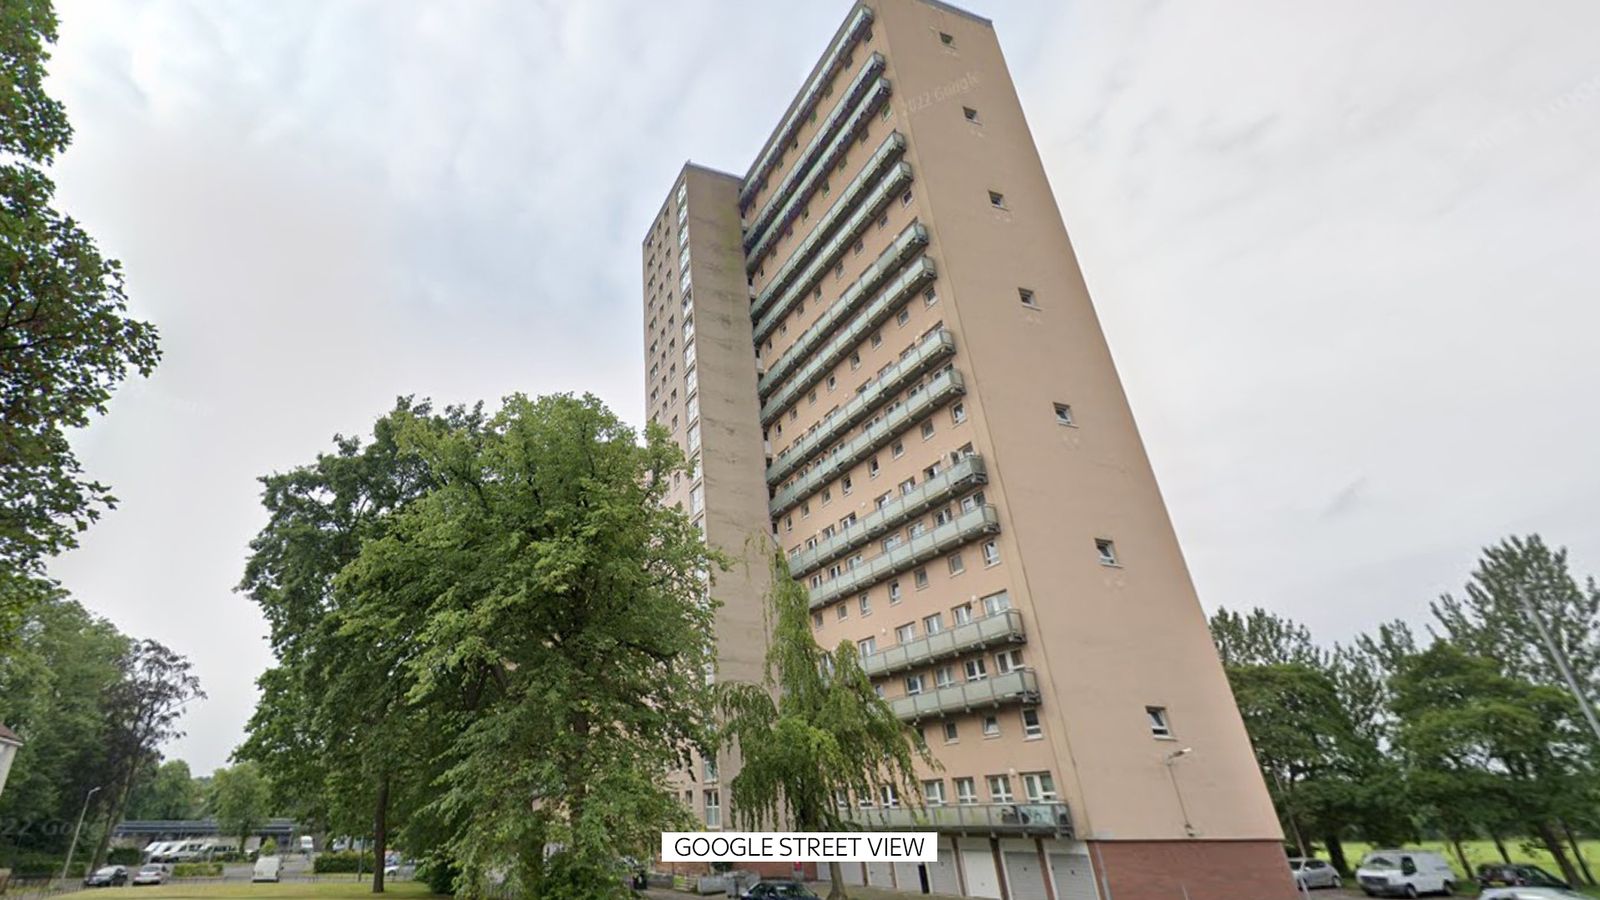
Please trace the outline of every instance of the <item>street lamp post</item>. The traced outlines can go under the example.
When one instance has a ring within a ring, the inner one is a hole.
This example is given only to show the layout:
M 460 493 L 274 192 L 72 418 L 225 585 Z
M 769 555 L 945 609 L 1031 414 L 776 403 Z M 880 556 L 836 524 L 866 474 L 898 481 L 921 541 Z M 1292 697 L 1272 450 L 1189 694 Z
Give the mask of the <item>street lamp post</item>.
M 94 794 L 101 790 L 101 786 L 96 786 L 87 793 L 76 824 L 63 868 L 61 877 L 63 884 L 67 880 L 72 858 L 89 803 Z
M 1525 589 L 1519 586 L 1515 593 L 1525 615 L 1533 623 L 1548 654 L 1578 705 L 1586 721 L 1598 740 L 1600 740 L 1600 722 L 1597 718 L 1586 693 L 1580 686 L 1572 671 L 1565 653 L 1550 633 L 1545 622 L 1527 595 Z
M 1186 747 L 1167 755 L 1164 761 L 1182 814 L 1185 831 L 1188 837 L 1194 837 L 1196 833 L 1189 816 L 1183 796 L 1173 766 L 1177 761 L 1193 752 L 1192 748 Z

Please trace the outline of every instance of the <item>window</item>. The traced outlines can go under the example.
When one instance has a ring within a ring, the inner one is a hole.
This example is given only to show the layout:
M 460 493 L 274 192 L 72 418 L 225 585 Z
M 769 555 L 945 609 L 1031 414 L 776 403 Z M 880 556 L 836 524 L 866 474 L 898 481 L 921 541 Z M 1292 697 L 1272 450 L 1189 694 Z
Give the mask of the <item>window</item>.
M 1023 773 L 1023 780 L 1025 792 L 1028 802 L 1033 803 L 1051 802 L 1058 799 L 1050 772 Z
M 961 502 L 961 506 L 963 513 L 972 511 L 986 504 L 986 499 L 984 493 L 980 491 L 964 498 Z
M 969 603 L 965 603 L 952 608 L 953 621 L 956 626 L 964 625 L 972 621 L 972 605 Z
M 1171 737 L 1172 733 L 1165 707 L 1153 706 L 1147 706 L 1146 711 L 1152 735 L 1159 737 Z
M 1005 775 L 989 775 L 987 781 L 991 802 L 1000 803 L 1011 803 L 1014 798 L 1011 787 L 1009 776 Z
M 704 819 L 708 828 L 720 827 L 720 792 L 716 790 L 705 790 L 704 795 Z
M 702 760 L 703 766 L 703 777 L 706 782 L 714 782 L 718 780 L 718 771 L 716 759 L 707 757 Z
M 915 640 L 916 634 L 915 623 L 907 623 L 896 627 L 896 634 L 897 642 L 901 644 L 908 643 Z
M 943 806 L 946 802 L 945 785 L 943 779 L 922 781 L 922 792 L 925 805 L 930 806 Z
M 929 578 L 925 568 L 917 568 L 914 573 L 914 583 L 917 589 L 920 590 L 927 588 L 929 584 Z
M 866 657 L 876 652 L 875 638 L 869 637 L 858 641 L 858 649 L 860 657 Z
M 1025 738 L 1037 738 L 1042 736 L 1042 728 L 1037 709 L 1033 708 L 1026 708 L 1021 711 L 1021 716 Z
M 936 304 L 938 300 L 936 289 L 930 285 L 923 293 L 925 306 L 932 306 Z
M 849 359 L 850 366 L 852 370 L 859 368 L 862 362 L 860 353 L 858 351 L 852 353 Z
M 947 46 L 953 46 L 954 40 L 952 35 L 943 32 L 939 32 L 938 36 L 942 45 Z
M 995 657 L 997 673 L 1005 674 L 1023 667 L 1022 650 L 1014 649 L 998 652 Z
M 825 623 L 821 612 L 813 612 L 812 617 L 813 627 L 820 629 Z
M 841 482 L 841 489 L 842 493 L 847 495 L 853 491 L 853 482 L 851 476 L 845 476 Z
M 954 742 L 959 740 L 959 733 L 957 723 L 953 721 L 946 721 L 943 726 L 943 731 L 945 742 Z
M 868 467 L 869 477 L 876 478 L 880 470 L 880 465 L 877 457 L 872 457 L 868 463 Z
M 932 635 L 940 633 L 944 630 L 942 620 L 942 615 L 937 613 L 923 618 L 923 627 L 925 634 Z
M 935 685 L 940 688 L 949 687 L 955 683 L 952 666 L 946 665 L 940 667 L 935 670 Z
M 930 420 L 926 420 L 922 423 L 920 431 L 923 440 L 931 439 L 935 433 L 935 428 L 934 423 Z
M 828 391 L 831 392 L 835 390 L 837 385 L 837 381 L 836 376 L 830 374 L 826 381 L 826 386 Z
M 862 616 L 866 616 L 871 614 L 871 608 L 870 595 L 865 593 L 860 595 L 858 599 L 859 611 Z
M 1019 298 L 1022 305 L 1029 308 L 1037 309 L 1039 308 L 1034 291 L 1026 288 L 1018 288 Z
M 987 540 L 982 545 L 982 552 L 985 565 L 990 566 L 997 565 L 1000 561 L 1000 554 L 996 540 Z
M 1000 734 L 1000 728 L 997 716 L 991 714 L 983 716 L 982 725 L 982 732 L 985 737 L 998 737 Z
M 836 609 L 836 619 L 842 621 L 848 618 L 848 604 L 840 604 Z
M 950 414 L 953 425 L 959 425 L 965 422 L 967 418 L 964 403 L 958 402 L 951 407 Z
M 901 584 L 897 581 L 892 581 L 889 585 L 888 592 L 891 604 L 898 604 L 902 598 Z
M 968 659 L 964 664 L 965 675 L 967 682 L 972 682 L 985 680 L 988 675 L 985 661 L 981 658 Z
M 1011 608 L 1008 593 L 1003 591 L 983 597 L 981 601 L 983 605 L 985 616 L 992 616 Z
M 924 677 L 920 674 L 914 674 L 905 677 L 905 690 L 907 695 L 918 695 L 924 692 Z
M 880 786 L 880 798 L 884 808 L 895 808 L 900 805 L 897 788 L 891 784 L 885 784 Z
M 908 308 L 903 308 L 896 314 L 896 321 L 898 326 L 904 326 L 909 322 L 910 312 Z
M 1056 420 L 1059 425 L 1068 426 L 1074 425 L 1074 422 L 1070 405 L 1058 402 L 1053 404 Z
M 1113 541 L 1106 539 L 1096 539 L 1095 544 L 1098 552 L 1100 564 L 1107 566 L 1119 566 L 1118 559 Z
M 994 208 L 1005 209 L 1005 201 L 1002 193 L 991 190 L 988 193 L 989 201 Z
M 958 552 L 949 555 L 948 561 L 949 571 L 951 575 L 961 574 L 964 570 L 964 563 L 960 553 Z
M 704 489 L 703 485 L 697 485 L 690 491 L 690 501 L 691 515 L 700 513 L 704 506 Z
M 903 536 L 897 532 L 886 537 L 882 542 L 883 553 L 889 552 L 903 544 L 904 540 Z
M 954 779 L 958 804 L 966 805 L 977 804 L 977 798 L 974 779 L 967 777 Z
M 902 196 L 901 199 L 902 206 L 910 205 L 913 199 L 913 195 L 912 191 L 908 189 Z
M 870 339 L 871 347 L 876 348 L 882 345 L 882 335 L 880 331 L 872 335 Z
M 891 493 L 885 493 L 875 498 L 875 508 L 881 510 L 887 505 L 891 497 Z
M 898 486 L 899 491 L 902 496 L 912 493 L 915 487 L 915 477 L 902 481 Z
M 904 446 L 903 441 L 897 441 L 892 445 L 891 450 L 892 456 L 897 459 L 904 454 Z
M 963 115 L 966 121 L 978 124 L 979 120 L 978 112 L 974 108 L 968 107 L 962 107 Z
M 848 791 L 844 789 L 836 789 L 834 794 L 836 807 L 843 809 L 847 809 L 849 805 Z

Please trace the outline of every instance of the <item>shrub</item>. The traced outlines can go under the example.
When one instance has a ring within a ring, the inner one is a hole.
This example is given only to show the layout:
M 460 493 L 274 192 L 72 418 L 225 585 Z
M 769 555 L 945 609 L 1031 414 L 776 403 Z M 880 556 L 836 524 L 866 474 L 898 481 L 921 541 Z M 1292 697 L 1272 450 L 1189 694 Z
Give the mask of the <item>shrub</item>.
M 111 848 L 108 854 L 107 865 L 137 865 L 143 861 L 142 849 L 129 847 L 127 848 Z
M 455 880 L 461 871 L 446 857 L 436 854 L 423 861 L 416 869 L 415 880 L 425 882 L 432 893 L 446 895 L 455 894 Z
M 267 838 L 262 843 L 258 851 L 258 857 L 278 855 L 279 851 L 275 839 L 271 838 Z
M 177 878 L 200 877 L 217 877 L 223 875 L 223 864 L 216 862 L 203 862 L 199 863 L 178 863 L 173 866 L 172 877 Z
M 313 871 L 318 874 L 333 873 L 353 873 L 358 871 L 369 872 L 373 870 L 374 858 L 370 852 L 358 853 L 351 851 L 327 852 L 317 856 L 313 863 Z

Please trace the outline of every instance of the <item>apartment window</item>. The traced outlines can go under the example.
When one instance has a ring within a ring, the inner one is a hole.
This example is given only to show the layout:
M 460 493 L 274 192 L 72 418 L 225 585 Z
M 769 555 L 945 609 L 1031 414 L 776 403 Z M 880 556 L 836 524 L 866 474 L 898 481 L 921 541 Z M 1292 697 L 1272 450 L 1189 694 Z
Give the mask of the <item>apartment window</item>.
M 1005 199 L 1002 193 L 991 190 L 988 193 L 989 200 L 993 208 L 1005 209 Z
M 997 673 L 1004 674 L 1023 668 L 1022 651 L 1015 649 L 998 652 L 995 657 Z
M 953 686 L 955 682 L 952 666 L 944 665 L 935 670 L 935 687 L 942 688 Z M 947 723 L 947 727 L 952 726 L 954 723 Z
M 932 306 L 936 304 L 938 299 L 937 292 L 933 286 L 929 286 L 923 293 L 925 306 Z
M 1013 802 L 1014 796 L 1012 792 L 1010 780 L 1008 775 L 990 775 L 987 779 L 991 802 L 1000 803 L 1008 803 Z
M 899 491 L 902 496 L 908 495 L 913 492 L 915 485 L 915 477 L 902 481 L 898 486 Z
M 903 441 L 896 441 L 891 448 L 892 457 L 898 459 L 904 454 L 904 446 Z
M 1166 738 L 1172 735 L 1166 708 L 1157 706 L 1147 706 L 1146 711 L 1152 735 L 1158 737 Z
M 841 481 L 841 490 L 843 494 L 848 495 L 853 491 L 853 482 L 851 476 L 845 476 Z
M 1000 727 L 997 716 L 991 714 L 983 716 L 982 725 L 982 732 L 985 737 L 996 737 L 1000 736 Z
M 1096 539 L 1095 544 L 1098 554 L 1100 564 L 1107 566 L 1118 566 L 1119 564 L 1114 542 L 1108 539 Z
M 851 369 L 853 370 L 860 367 L 862 361 L 859 351 L 852 353 L 849 359 Z
M 1029 308 L 1037 309 L 1039 308 L 1034 291 L 1026 288 L 1018 288 L 1019 298 L 1022 305 Z
M 897 808 L 900 804 L 897 788 L 891 784 L 880 785 L 880 796 L 881 802 L 884 808 Z
M 957 803 L 963 805 L 970 805 L 978 803 L 974 779 L 967 777 L 954 779 Z
M 868 469 L 869 477 L 876 478 L 880 470 L 880 465 L 877 457 L 873 457 L 868 462 Z
M 836 609 L 836 619 L 841 621 L 847 619 L 849 615 L 848 610 L 848 606 L 845 604 L 840 604 Z
M 914 582 L 917 589 L 920 590 L 927 588 L 929 584 L 929 580 L 927 572 L 925 568 L 917 568 L 914 573 Z
M 691 515 L 697 514 L 704 508 L 704 490 L 703 485 L 697 485 L 691 490 L 690 497 L 690 501 Z
M 1043 803 L 1057 801 L 1057 795 L 1051 774 L 1047 772 L 1023 773 L 1023 779 L 1025 794 L 1029 803 Z
M 876 652 L 875 638 L 869 637 L 858 641 L 858 651 L 861 657 L 869 656 Z
M 985 616 L 992 616 L 1011 608 L 1008 592 L 1002 591 L 981 598 Z
M 948 559 L 948 567 L 951 575 L 957 575 L 962 573 L 965 569 L 963 561 L 960 552 L 952 553 Z
M 915 623 L 907 623 L 896 627 L 896 634 L 897 642 L 901 644 L 908 643 L 915 640 L 916 634 Z
M 945 506 L 936 511 L 934 517 L 934 521 L 935 527 L 943 526 L 948 524 L 953 520 L 953 516 L 949 507 Z
M 1021 711 L 1021 716 L 1025 738 L 1037 738 L 1042 736 L 1042 728 L 1037 709 L 1033 708 L 1026 708 Z
M 874 694 L 880 699 L 886 699 L 886 692 L 884 687 L 881 683 L 874 685 Z
M 870 345 L 874 349 L 882 345 L 882 336 L 881 332 L 875 332 L 870 339 Z
M 951 407 L 950 414 L 953 425 L 959 425 L 965 422 L 967 418 L 967 414 L 963 403 L 957 403 Z
M 701 440 L 701 432 L 699 424 L 697 423 L 688 430 L 687 449 L 691 454 L 699 448 Z
M 819 629 L 823 626 L 824 622 L 823 616 L 821 612 L 813 612 L 812 617 L 813 627 Z
M 965 677 L 968 682 L 972 682 L 985 680 L 988 676 L 986 664 L 983 658 L 975 658 L 965 661 L 964 666 Z
M 962 109 L 965 120 L 969 122 L 978 123 L 979 119 L 978 113 L 976 109 L 969 107 L 963 107 Z
M 1053 404 L 1056 422 L 1060 425 L 1067 426 L 1075 425 L 1070 405 L 1058 402 Z
M 955 626 L 963 625 L 972 621 L 972 607 L 971 603 L 964 603 L 952 608 L 952 615 Z
M 831 501 L 831 488 L 825 488 L 822 493 L 821 498 L 821 502 L 824 506 Z
M 874 500 L 875 508 L 881 510 L 887 505 L 891 497 L 891 493 L 885 493 L 875 498 Z
M 986 501 L 984 492 L 980 491 L 964 498 L 961 502 L 961 506 L 963 513 L 970 512 L 985 505 Z
M 703 777 L 706 782 L 714 782 L 718 780 L 718 771 L 716 759 L 709 757 L 703 758 Z
M 921 536 L 927 532 L 927 525 L 923 522 L 919 521 L 911 524 L 908 528 L 906 533 L 909 539 L 913 540 Z
M 953 46 L 954 40 L 952 35 L 940 31 L 938 35 L 941 43 L 945 46 Z
M 840 809 L 848 809 L 849 805 L 849 800 L 848 791 L 844 789 L 836 789 L 834 794 L 836 807 Z
M 924 692 L 924 677 L 920 674 L 914 674 L 905 677 L 905 690 L 907 695 L 918 695 Z
M 704 795 L 704 819 L 708 828 L 720 828 L 720 792 L 716 790 L 705 790 Z
M 943 726 L 944 741 L 948 742 L 955 742 L 959 740 L 959 733 L 956 721 L 946 721 Z
M 925 805 L 930 806 L 943 806 L 946 802 L 945 785 L 943 779 L 922 781 L 922 792 Z
M 837 386 L 837 380 L 835 376 L 830 374 L 826 381 L 827 390 L 831 392 L 835 390 Z
M 886 537 L 882 542 L 882 546 L 883 552 L 887 553 L 898 547 L 904 543 L 903 535 L 897 532 Z
M 909 322 L 910 314 L 909 309 L 903 308 L 896 314 L 896 321 L 898 325 L 903 327 Z
M 987 540 L 982 545 L 982 553 L 984 560 L 985 566 L 993 566 L 998 564 L 1001 559 L 996 540 Z
M 853 253 L 858 254 L 864 250 L 864 241 L 858 239 L 852 247 Z
M 898 604 L 902 598 L 902 592 L 900 584 L 897 580 L 889 583 L 888 594 L 890 599 L 891 605 Z
M 822 582 L 822 576 L 819 574 L 814 574 L 810 576 L 809 584 L 811 588 L 815 589 L 819 588 Z
M 938 634 L 943 631 L 942 615 L 937 613 L 923 618 L 923 627 L 925 634 L 930 635 Z
M 859 612 L 863 616 L 867 616 L 871 614 L 871 608 L 870 595 L 864 593 L 859 596 L 858 601 Z
M 935 433 L 935 428 L 934 423 L 930 420 L 926 420 L 922 423 L 920 431 L 923 440 L 927 440 L 932 438 Z
M 785 517 L 785 532 L 793 532 L 793 515 L 790 514 Z

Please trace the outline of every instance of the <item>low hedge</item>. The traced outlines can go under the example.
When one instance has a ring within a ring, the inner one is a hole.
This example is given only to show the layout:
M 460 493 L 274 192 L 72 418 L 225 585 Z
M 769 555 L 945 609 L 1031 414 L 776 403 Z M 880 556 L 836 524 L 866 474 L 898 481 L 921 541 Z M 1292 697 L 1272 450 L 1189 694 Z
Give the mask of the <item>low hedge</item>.
M 373 870 L 374 856 L 369 852 L 359 854 L 353 851 L 341 851 L 339 852 L 325 852 L 315 857 L 313 864 L 313 872 L 320 874 L 343 873 L 354 873 L 358 871 L 369 872 Z
M 173 866 L 172 874 L 173 878 L 216 877 L 223 875 L 224 865 L 219 862 L 202 862 L 200 863 L 178 863 Z

